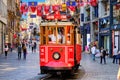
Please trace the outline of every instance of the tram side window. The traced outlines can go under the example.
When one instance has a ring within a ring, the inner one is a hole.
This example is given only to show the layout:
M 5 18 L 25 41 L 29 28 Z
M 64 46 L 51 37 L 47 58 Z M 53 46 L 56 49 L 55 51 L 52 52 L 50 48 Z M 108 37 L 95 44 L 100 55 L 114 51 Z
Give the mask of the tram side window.
M 67 44 L 71 44 L 71 32 L 70 28 L 72 27 L 68 26 L 67 27 L 67 33 L 66 31 L 67 41 L 66 40 Z
M 45 27 L 43 26 L 41 26 L 41 33 L 40 38 L 41 36 L 40 40 L 41 38 L 41 44 L 46 44 L 46 38 Z

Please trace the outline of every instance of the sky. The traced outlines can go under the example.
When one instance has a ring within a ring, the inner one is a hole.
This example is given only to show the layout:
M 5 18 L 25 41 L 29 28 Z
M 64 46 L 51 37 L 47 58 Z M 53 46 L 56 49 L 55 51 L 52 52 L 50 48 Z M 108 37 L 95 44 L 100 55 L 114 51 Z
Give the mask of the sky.
M 34 1 L 33 2 L 45 3 L 44 2 L 46 1 L 44 0 L 20 0 L 23 2 L 27 2 L 26 3 Z M 22 15 L 22 18 L 25 19 L 27 18 L 27 15 Z

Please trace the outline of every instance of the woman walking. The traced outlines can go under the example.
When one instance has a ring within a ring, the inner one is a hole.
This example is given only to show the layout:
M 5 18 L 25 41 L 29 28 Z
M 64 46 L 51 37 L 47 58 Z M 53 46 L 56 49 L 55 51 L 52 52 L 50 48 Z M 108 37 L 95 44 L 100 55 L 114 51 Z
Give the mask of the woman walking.
M 9 49 L 7 45 L 6 44 L 4 49 L 5 53 L 5 58 L 7 58 L 8 50 Z

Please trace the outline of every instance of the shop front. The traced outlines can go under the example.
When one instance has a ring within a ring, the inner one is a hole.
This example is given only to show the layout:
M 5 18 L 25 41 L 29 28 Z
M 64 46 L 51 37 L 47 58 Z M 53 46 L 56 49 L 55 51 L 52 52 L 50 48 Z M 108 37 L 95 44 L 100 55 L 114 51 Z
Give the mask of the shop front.
M 99 48 L 104 47 L 104 49 L 108 49 L 109 52 L 109 48 L 110 42 L 109 41 L 110 37 L 109 32 L 109 28 L 102 28 L 104 29 L 100 29 L 99 34 Z
M 112 28 L 113 36 L 112 34 L 113 42 L 113 49 L 115 45 L 116 47 L 120 52 L 120 24 L 116 24 L 118 25 L 114 25 Z
M 0 21 L 0 54 L 3 53 L 4 45 L 4 38 L 5 38 L 4 34 L 4 30 L 5 24 Z

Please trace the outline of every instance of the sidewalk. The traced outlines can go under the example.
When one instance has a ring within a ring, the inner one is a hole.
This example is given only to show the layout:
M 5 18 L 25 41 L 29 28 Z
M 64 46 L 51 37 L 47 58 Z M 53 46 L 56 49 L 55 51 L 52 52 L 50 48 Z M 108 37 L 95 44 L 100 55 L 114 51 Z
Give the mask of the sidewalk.
M 102 63 L 104 64 L 100 64 L 100 58 L 96 58 L 95 62 L 94 60 L 93 62 L 91 54 L 83 53 L 82 58 L 81 64 L 85 71 L 85 75 L 84 76 L 81 80 L 117 80 L 116 77 L 117 79 L 118 66 L 120 65 L 116 64 L 113 64 L 112 61 L 114 59 L 107 57 L 106 60 L 106 64 Z

